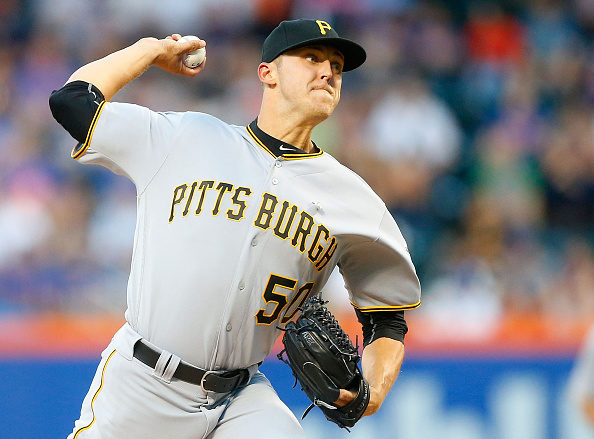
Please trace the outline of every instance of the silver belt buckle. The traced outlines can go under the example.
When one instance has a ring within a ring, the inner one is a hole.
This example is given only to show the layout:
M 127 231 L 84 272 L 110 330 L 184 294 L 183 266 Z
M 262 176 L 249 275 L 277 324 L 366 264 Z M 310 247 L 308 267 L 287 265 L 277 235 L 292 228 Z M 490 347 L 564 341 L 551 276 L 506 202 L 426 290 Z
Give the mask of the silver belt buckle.
M 201 389 L 205 392 L 211 391 L 213 390 L 208 390 L 204 388 L 205 381 L 210 374 L 215 375 L 220 375 L 221 373 L 222 372 L 214 371 L 206 371 L 203 376 L 200 383 Z

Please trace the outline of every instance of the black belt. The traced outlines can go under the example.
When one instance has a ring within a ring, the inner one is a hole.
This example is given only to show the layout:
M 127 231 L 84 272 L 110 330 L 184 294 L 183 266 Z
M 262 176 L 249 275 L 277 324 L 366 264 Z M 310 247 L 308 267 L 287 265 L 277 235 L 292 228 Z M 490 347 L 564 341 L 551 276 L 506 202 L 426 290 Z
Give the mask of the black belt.
M 180 362 L 173 375 L 173 377 L 186 382 L 198 385 L 205 391 L 212 391 L 218 393 L 225 393 L 230 392 L 236 389 L 241 385 L 247 383 L 249 376 L 249 371 L 246 369 L 240 369 L 233 371 L 222 372 L 214 371 L 207 371 L 180 361 Z M 161 354 L 144 343 L 140 339 L 135 343 L 133 356 L 143 363 L 154 369 Z

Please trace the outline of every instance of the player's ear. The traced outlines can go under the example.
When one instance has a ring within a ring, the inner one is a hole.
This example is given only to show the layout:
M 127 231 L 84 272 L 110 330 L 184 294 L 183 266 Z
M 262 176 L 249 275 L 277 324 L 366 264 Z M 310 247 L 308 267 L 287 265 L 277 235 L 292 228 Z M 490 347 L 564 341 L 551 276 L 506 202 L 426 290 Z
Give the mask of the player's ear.
M 260 80 L 263 84 L 270 85 L 276 85 L 277 79 L 276 80 L 277 72 L 277 68 L 276 64 L 272 63 L 262 62 L 258 67 L 258 76 Z

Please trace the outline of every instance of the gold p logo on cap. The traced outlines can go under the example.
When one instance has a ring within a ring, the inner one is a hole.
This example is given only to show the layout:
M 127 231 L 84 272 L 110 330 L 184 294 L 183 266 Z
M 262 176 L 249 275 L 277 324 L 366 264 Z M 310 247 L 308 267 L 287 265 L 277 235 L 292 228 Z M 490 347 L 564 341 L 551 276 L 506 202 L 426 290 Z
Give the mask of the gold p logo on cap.
M 320 20 L 316 20 L 316 22 L 318 25 L 320 29 L 321 34 L 324 35 L 326 34 L 326 30 L 330 30 L 332 29 L 330 25 L 325 21 Z

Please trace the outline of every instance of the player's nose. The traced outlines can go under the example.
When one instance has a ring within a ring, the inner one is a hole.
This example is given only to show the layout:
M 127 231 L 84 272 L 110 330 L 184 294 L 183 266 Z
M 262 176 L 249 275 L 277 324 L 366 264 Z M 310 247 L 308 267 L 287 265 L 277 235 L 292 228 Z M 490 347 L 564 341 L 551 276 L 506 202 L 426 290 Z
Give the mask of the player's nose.
M 327 59 L 320 63 L 319 62 L 320 74 L 321 78 L 329 80 L 333 75 L 332 66 L 330 60 Z

